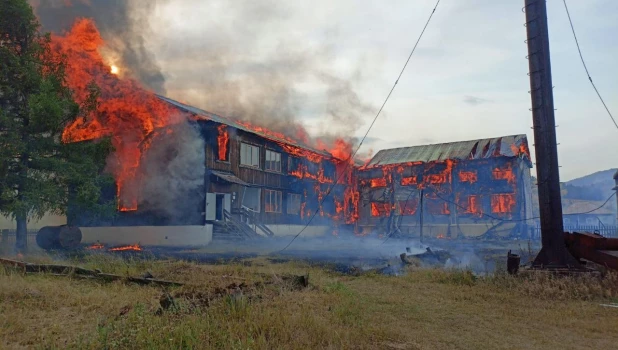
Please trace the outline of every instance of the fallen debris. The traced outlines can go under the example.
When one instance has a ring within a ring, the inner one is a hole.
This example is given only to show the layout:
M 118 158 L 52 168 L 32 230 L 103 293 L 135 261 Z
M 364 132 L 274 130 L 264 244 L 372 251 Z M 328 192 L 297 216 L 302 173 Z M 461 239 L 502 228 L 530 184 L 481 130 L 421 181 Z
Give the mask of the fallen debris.
M 153 276 L 148 274 L 144 277 L 136 277 L 102 273 L 100 270 L 90 270 L 75 266 L 47 264 L 34 264 L 15 260 L 0 258 L 0 264 L 11 267 L 20 269 L 25 273 L 49 273 L 56 276 L 62 276 L 86 279 L 96 279 L 106 281 L 115 281 L 119 280 L 144 285 L 152 284 L 166 286 L 181 286 L 185 284 L 181 283 L 156 279 L 147 276 Z

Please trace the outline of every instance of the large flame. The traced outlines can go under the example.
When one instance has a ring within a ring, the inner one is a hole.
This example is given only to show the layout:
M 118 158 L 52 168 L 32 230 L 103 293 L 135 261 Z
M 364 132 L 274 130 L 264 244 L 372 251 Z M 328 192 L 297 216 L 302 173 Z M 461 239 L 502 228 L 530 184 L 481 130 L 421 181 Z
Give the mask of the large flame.
M 147 135 L 155 129 L 180 121 L 182 117 L 178 112 L 173 111 L 152 93 L 142 88 L 138 82 L 128 79 L 120 79 L 116 74 L 120 71 L 116 65 L 108 65 L 98 50 L 105 44 L 93 22 L 88 19 L 79 19 L 65 36 L 52 35 L 52 47 L 54 51 L 67 57 L 66 82 L 73 91 L 76 101 L 82 105 L 86 102 L 90 92 L 89 85 L 94 82 L 100 90 L 97 110 L 75 121 L 66 127 L 62 136 L 63 142 L 74 142 L 111 136 L 115 148 L 114 161 L 108 163 L 109 171 L 115 176 L 118 190 L 119 210 L 137 210 L 137 197 L 135 179 L 136 172 L 143 150 L 140 145 Z
M 65 128 L 62 137 L 63 142 L 77 142 L 110 136 L 116 150 L 108 162 L 108 170 L 114 175 L 117 184 L 118 210 L 123 211 L 137 210 L 139 189 L 136 177 L 143 153 L 149 148 L 152 141 L 151 133 L 157 129 L 182 121 L 186 117 L 161 100 L 153 93 L 144 89 L 136 80 L 124 79 L 118 62 L 107 62 L 99 50 L 106 44 L 91 19 L 79 19 L 64 36 L 52 35 L 52 47 L 54 51 L 67 57 L 66 81 L 78 103 L 83 104 L 87 102 L 91 89 L 90 84 L 94 82 L 100 90 L 97 110 L 73 122 Z M 333 198 L 336 212 L 326 214 L 339 222 L 344 215 L 346 223 L 354 223 L 358 218 L 358 204 L 359 196 L 353 177 L 352 145 L 341 138 L 331 143 L 310 139 L 307 132 L 300 125 L 290 132 L 294 137 L 243 121 L 234 120 L 239 125 L 259 133 L 276 142 L 289 154 L 306 159 L 315 164 L 311 171 L 306 165 L 300 164 L 297 169 L 292 169 L 291 175 L 304 179 L 311 179 L 320 184 L 338 184 L 347 185 L 342 198 Z M 227 126 L 222 125 L 217 129 L 218 159 L 226 162 L 229 157 L 229 134 Z M 336 174 L 326 176 L 323 166 L 327 160 L 335 163 Z M 325 198 L 326 192 L 318 185 L 314 189 L 320 201 Z M 310 216 L 312 210 L 306 210 L 306 201 L 301 204 L 301 217 Z M 309 146 L 324 153 L 316 152 L 291 144 Z

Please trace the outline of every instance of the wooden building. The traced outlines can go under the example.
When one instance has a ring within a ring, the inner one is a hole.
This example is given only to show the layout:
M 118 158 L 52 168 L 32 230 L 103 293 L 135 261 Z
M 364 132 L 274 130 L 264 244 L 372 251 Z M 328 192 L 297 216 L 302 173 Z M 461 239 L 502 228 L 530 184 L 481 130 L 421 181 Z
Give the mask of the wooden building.
M 165 97 L 158 97 L 186 115 L 193 128 L 197 129 L 205 143 L 203 162 L 194 164 L 195 169 L 204 172 L 204 181 L 191 192 L 182 203 L 169 203 L 170 206 L 185 205 L 187 209 L 172 217 L 150 211 L 148 206 L 137 206 L 137 210 L 119 211 L 113 219 L 106 220 L 96 219 L 88 215 L 71 215 L 75 218 L 71 224 L 79 226 L 129 226 L 214 225 L 215 237 L 218 229 L 225 232 L 240 231 L 247 235 L 295 234 L 309 222 L 311 227 L 306 230 L 308 234 L 333 232 L 350 221 L 357 209 L 345 197 L 350 195 L 348 183 L 350 176 L 342 176 L 341 171 L 353 172 L 353 167 L 346 167 L 342 160 L 334 158 L 329 152 L 302 145 L 282 134 L 246 123 L 225 118 Z M 106 194 L 107 198 L 113 197 L 117 189 L 109 189 Z M 158 143 L 156 134 L 149 143 Z M 159 132 L 160 137 L 165 137 L 166 132 Z M 175 126 L 169 126 L 172 133 Z
M 384 235 L 397 234 L 427 237 L 434 237 L 509 236 L 528 236 L 532 231 L 532 212 L 530 178 L 531 163 L 526 135 L 516 135 L 487 139 L 381 150 L 364 166 L 355 173 L 359 182 L 360 200 L 358 225 L 366 232 L 379 232 Z

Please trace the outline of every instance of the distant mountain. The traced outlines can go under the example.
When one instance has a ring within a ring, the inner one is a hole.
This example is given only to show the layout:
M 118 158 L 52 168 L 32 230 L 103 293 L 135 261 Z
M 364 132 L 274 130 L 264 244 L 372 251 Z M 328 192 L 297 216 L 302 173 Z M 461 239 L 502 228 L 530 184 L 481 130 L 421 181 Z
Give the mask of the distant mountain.
M 565 183 L 573 186 L 586 187 L 590 186 L 598 188 L 604 188 L 609 192 L 615 185 L 613 178 L 613 174 L 614 175 L 618 169 L 607 169 L 609 170 L 599 171 L 592 174 L 571 180 Z

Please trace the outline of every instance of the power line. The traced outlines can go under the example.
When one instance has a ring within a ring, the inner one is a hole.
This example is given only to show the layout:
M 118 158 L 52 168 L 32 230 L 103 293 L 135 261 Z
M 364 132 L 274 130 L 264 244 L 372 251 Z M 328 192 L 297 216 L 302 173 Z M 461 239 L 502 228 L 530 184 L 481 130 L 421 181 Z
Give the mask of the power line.
M 437 0 L 435 5 L 419 36 L 410 53 L 402 69 L 384 101 L 360 142 L 356 149 L 346 161 L 346 166 L 337 178 L 333 185 L 328 190 L 319 203 L 318 208 L 306 224 L 281 251 L 283 251 L 289 247 L 307 228 L 316 216 L 325 199 L 329 196 L 334 186 L 338 184 L 340 179 L 345 175 L 350 165 L 350 161 L 354 159 L 355 156 L 361 147 L 365 140 L 391 96 L 393 92 L 404 72 L 421 39 L 433 16 L 441 0 Z
M 618 128 L 618 124 L 614 118 L 608 107 L 599 92 L 591 77 L 583 57 L 572 21 L 571 18 L 566 1 L 567 0 L 563 0 L 565 8 L 575 41 L 580 58 L 588 78 L 597 95 L 602 103 L 609 116 L 613 122 L 617 129 Z
M 498 217 L 481 212 L 480 215 L 484 216 L 503 222 L 518 222 L 538 219 L 541 217 L 535 217 L 523 219 L 519 219 L 515 220 L 498 218 Z M 585 212 L 566 214 L 563 215 L 579 215 L 588 214 L 593 212 L 602 208 L 612 199 L 616 192 L 613 192 L 601 206 Z M 451 203 L 462 209 L 469 209 L 464 207 L 453 201 L 444 198 L 439 195 L 435 192 L 434 193 L 436 196 L 446 202 Z

